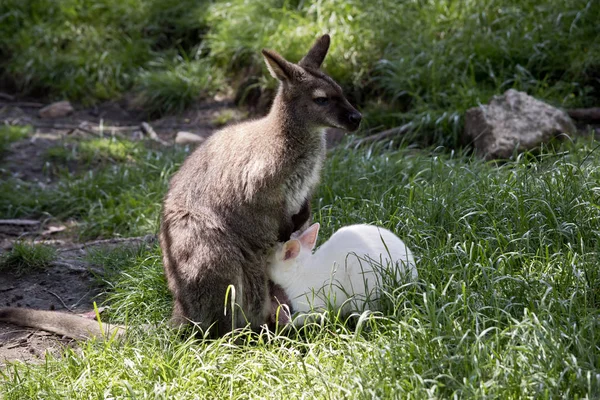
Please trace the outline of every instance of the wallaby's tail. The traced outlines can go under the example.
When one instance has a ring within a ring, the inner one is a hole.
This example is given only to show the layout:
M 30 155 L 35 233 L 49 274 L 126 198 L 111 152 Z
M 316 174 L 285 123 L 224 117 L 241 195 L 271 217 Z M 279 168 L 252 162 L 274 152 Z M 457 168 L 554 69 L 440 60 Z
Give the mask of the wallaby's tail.
M 99 338 L 100 339 L 123 335 L 125 332 L 125 326 L 107 324 L 75 315 L 59 312 L 10 307 L 0 308 L 0 321 L 9 322 L 21 326 L 31 327 L 77 339 Z

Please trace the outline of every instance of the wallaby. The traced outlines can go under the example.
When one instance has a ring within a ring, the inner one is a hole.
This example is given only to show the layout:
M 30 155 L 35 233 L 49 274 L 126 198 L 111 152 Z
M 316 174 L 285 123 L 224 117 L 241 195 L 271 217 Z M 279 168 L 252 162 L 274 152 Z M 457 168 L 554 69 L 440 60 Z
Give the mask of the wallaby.
M 331 44 L 329 36 L 325 35 L 318 39 L 299 64 L 293 64 L 271 50 L 262 51 L 268 69 L 280 84 L 270 112 L 263 118 L 227 127 L 217 132 L 192 154 L 173 177 L 165 200 L 159 237 L 162 250 L 164 267 L 169 287 L 174 297 L 172 324 L 182 324 L 193 321 L 205 330 L 214 324 L 219 335 L 248 324 L 255 329 L 268 322 L 272 308 L 267 271 L 267 258 L 276 242 L 288 240 L 292 232 L 304 229 L 310 217 L 309 203 L 314 189 L 318 182 L 325 154 L 325 128 L 332 127 L 353 131 L 359 127 L 361 115 L 345 98 L 339 85 L 319 69 Z M 235 300 L 237 312 L 233 318 L 229 304 Z
M 292 322 L 297 326 L 301 326 L 307 317 L 303 313 L 326 310 L 328 306 L 340 311 L 342 316 L 348 316 L 353 312 L 377 309 L 379 293 L 383 283 L 387 282 L 392 284 L 400 281 L 406 276 L 416 280 L 417 272 L 412 253 L 402 240 L 387 229 L 370 225 L 353 225 L 341 228 L 313 254 L 312 252 L 318 236 L 319 223 L 312 225 L 297 237 L 279 245 L 271 257 L 269 268 L 269 277 L 276 284 L 282 287 L 289 300 L 289 309 L 280 309 L 279 322 L 291 322 L 291 313 L 300 313 Z
M 215 133 L 189 156 L 172 179 L 164 202 L 159 237 L 167 281 L 174 298 L 172 324 L 179 325 L 192 321 L 206 329 L 215 324 L 220 336 L 249 322 L 254 329 L 269 321 L 274 302 L 269 293 L 281 293 L 280 289 L 269 283 L 267 275 L 267 256 L 278 241 L 287 241 L 293 231 L 305 229 L 310 218 L 310 199 L 319 179 L 325 153 L 325 129 L 332 126 L 354 132 L 359 126 L 362 116 L 345 98 L 339 85 L 319 69 L 329 49 L 330 36 L 322 35 L 298 64 L 291 63 L 275 52 L 267 49 L 262 51 L 270 74 L 281 82 L 269 114 L 263 118 L 227 127 Z M 74 338 L 103 336 L 103 330 L 120 334 L 124 331 L 122 326 L 103 324 L 102 330 L 97 322 L 68 314 L 17 308 L 0 308 L 0 320 L 50 331 Z M 233 321 L 230 309 L 226 310 L 226 297 L 236 302 L 240 309 Z

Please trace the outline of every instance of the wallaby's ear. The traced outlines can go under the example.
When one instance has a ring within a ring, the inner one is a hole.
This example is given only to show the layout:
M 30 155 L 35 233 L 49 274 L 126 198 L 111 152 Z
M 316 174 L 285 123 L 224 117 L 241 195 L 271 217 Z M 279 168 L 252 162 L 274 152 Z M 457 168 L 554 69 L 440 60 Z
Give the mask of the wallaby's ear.
M 319 223 L 315 223 L 308 228 L 298 237 L 298 241 L 301 243 L 302 247 L 312 250 L 316 243 L 318 236 L 320 225 Z
M 314 69 L 318 69 L 323 62 L 328 51 L 330 44 L 330 36 L 327 34 L 325 34 L 315 41 L 315 42 L 311 48 L 298 64 L 303 67 L 306 67 Z
M 281 81 L 291 81 L 297 76 L 299 72 L 299 68 L 286 60 L 280 55 L 277 52 L 263 48 L 262 53 L 269 71 L 272 76 L 277 79 Z
M 299 240 L 290 240 L 285 243 L 283 247 L 283 261 L 287 261 L 295 258 L 299 255 L 301 248 L 301 244 Z

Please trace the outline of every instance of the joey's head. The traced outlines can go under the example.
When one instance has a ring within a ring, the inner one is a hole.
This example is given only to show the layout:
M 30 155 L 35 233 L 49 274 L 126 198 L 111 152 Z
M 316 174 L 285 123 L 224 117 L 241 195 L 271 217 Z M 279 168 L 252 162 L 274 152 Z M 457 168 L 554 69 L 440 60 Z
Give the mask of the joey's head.
M 285 289 L 288 289 L 297 282 L 300 273 L 306 264 L 310 262 L 310 258 L 316 242 L 320 225 L 316 223 L 308 228 L 297 237 L 284 243 L 278 244 L 275 252 L 269 266 L 268 272 L 271 280 Z
M 345 97 L 340 86 L 330 77 L 319 69 L 329 49 L 330 39 L 329 35 L 325 34 L 316 41 L 308 52 L 297 64 L 289 62 L 276 52 L 271 50 L 263 49 L 262 53 L 271 75 L 280 81 L 280 87 L 272 109 L 286 113 L 293 123 L 302 124 L 310 129 L 315 129 L 331 127 L 354 131 L 359 127 L 362 117 L 360 113 L 351 105 Z

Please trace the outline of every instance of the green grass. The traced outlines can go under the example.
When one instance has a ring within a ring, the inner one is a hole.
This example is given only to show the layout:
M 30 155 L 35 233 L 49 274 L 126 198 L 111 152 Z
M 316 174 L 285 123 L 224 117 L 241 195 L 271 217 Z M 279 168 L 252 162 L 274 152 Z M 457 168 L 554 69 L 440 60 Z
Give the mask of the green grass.
M 125 1 L 107 0 L 68 0 L 57 2 L 50 0 L 7 0 L 0 3 L 0 75 L 21 93 L 33 95 L 43 94 L 55 98 L 66 98 L 87 104 L 117 97 L 130 90 L 146 90 L 147 74 L 151 72 L 158 61 L 165 60 L 176 62 L 183 56 L 195 61 L 203 56 L 199 46 L 202 33 L 207 29 L 204 16 L 208 1 L 159 1 L 129 0 Z M 197 79 L 192 73 L 187 74 L 194 85 L 188 90 L 201 89 L 193 95 L 200 97 L 204 88 L 205 77 Z M 171 82 L 166 82 L 161 88 L 169 93 Z M 187 99 L 190 93 L 182 93 Z
M 34 269 L 42 269 L 49 265 L 56 257 L 56 251 L 53 247 L 42 245 L 23 243 L 25 242 L 15 242 L 11 250 L 0 255 L 0 271 L 9 271 L 18 274 L 22 274 Z
M 48 161 L 52 163 L 63 163 L 74 162 L 85 166 L 96 165 L 101 165 L 132 162 L 140 161 L 141 154 L 145 152 L 143 144 L 115 138 L 98 138 L 100 139 L 80 140 L 70 141 L 54 147 L 49 148 L 46 152 L 45 156 Z
M 84 343 L 80 352 L 66 349 L 61 359 L 48 356 L 42 365 L 13 364 L 1 371 L 0 385 L 4 398 L 315 398 L 600 398 L 600 166 L 598 143 L 585 139 L 522 155 L 501 165 L 487 163 L 455 148 L 462 128 L 464 111 L 507 89 L 518 88 L 561 107 L 591 106 L 598 103 L 600 60 L 600 3 L 592 0 L 507 0 L 455 2 L 440 0 L 412 2 L 340 0 L 320 1 L 270 0 L 259 2 L 240 0 L 220 1 L 8 0 L 0 4 L 0 78 L 24 95 L 45 95 L 90 103 L 132 92 L 148 113 L 179 112 L 203 95 L 210 95 L 227 83 L 235 86 L 241 78 L 258 76 L 261 88 L 273 88 L 259 55 L 262 47 L 272 48 L 297 61 L 319 33 L 330 32 L 334 42 L 324 66 L 365 113 L 364 129 L 413 123 L 415 130 L 405 141 L 444 147 L 423 151 L 374 147 L 330 152 L 314 205 L 314 219 L 321 223 L 320 243 L 342 226 L 354 223 L 373 223 L 396 231 L 418 257 L 419 282 L 387 289 L 384 312 L 358 321 L 340 321 L 334 313 L 325 313 L 318 323 L 288 335 L 257 336 L 244 331 L 217 341 L 195 340 L 165 327 L 171 309 L 158 247 L 89 254 L 90 262 L 105 266 L 110 320 L 137 326 L 146 322 L 157 325 L 152 329 L 134 328 L 125 342 Z M 161 203 L 171 175 L 186 154 L 178 149 L 158 150 L 116 139 L 97 139 L 53 149 L 45 156 L 58 170 L 72 162 L 77 168 L 46 188 L 13 179 L 0 182 L 0 215 L 6 218 L 46 216 L 60 221 L 75 219 L 79 239 L 143 235 L 157 231 Z M 3 258 L 2 265 L 43 266 L 54 255 L 20 244 Z M 0 131 L 0 151 L 27 132 L 3 126 Z
M 0 182 L 0 212 L 5 218 L 36 217 L 43 215 L 51 215 L 59 220 L 73 219 L 78 221 L 76 229 L 80 240 L 93 238 L 119 236 L 134 236 L 156 231 L 158 224 L 158 214 L 170 175 L 176 169 L 186 153 L 178 149 L 170 149 L 163 151 L 149 149 L 139 143 L 113 139 L 96 139 L 72 144 L 70 148 L 60 147 L 49 149 L 49 153 L 46 157 L 50 160 L 53 168 L 60 173 L 66 169 L 66 165 L 73 162 L 79 172 L 74 174 L 62 173 L 57 184 L 42 189 L 38 184 L 17 180 L 12 178 Z
M 460 146 L 458 136 L 463 127 L 463 114 L 466 109 L 488 102 L 491 96 L 512 88 L 522 90 L 558 106 L 573 107 L 596 105 L 600 97 L 600 29 L 597 23 L 600 16 L 600 3 L 594 0 L 485 0 L 462 1 L 436 0 L 415 2 L 342 0 L 193 1 L 93 0 L 6 0 L 0 6 L 0 77 L 21 94 L 39 94 L 91 103 L 133 92 L 136 103 L 152 114 L 179 112 L 198 99 L 230 86 L 236 87 L 247 78 L 263 89 L 274 88 L 276 82 L 268 76 L 259 50 L 265 47 L 277 50 L 294 62 L 299 60 L 317 36 L 325 32 L 332 34 L 332 46 L 324 68 L 343 85 L 349 97 L 365 114 L 363 129 L 385 128 L 412 122 L 415 130 L 405 140 L 428 145 Z
M 418 257 L 419 282 L 388 290 L 384 313 L 367 318 L 359 331 L 354 323 L 344 323 L 331 314 L 298 334 L 259 336 L 245 332 L 216 341 L 186 338 L 163 327 L 170 314 L 170 300 L 163 277 L 159 248 L 92 256 L 116 273 L 108 275 L 110 319 L 136 325 L 147 322 L 159 325 L 151 330 L 135 329 L 125 343 L 84 343 L 81 352 L 66 350 L 62 358 L 47 357 L 42 365 L 13 364 L 3 370 L 3 392 L 5 399 L 129 397 L 144 398 L 420 398 L 597 398 L 600 394 L 600 311 L 600 191 L 600 152 L 595 141 L 583 140 L 534 155 L 527 153 L 498 167 L 464 154 L 404 149 L 385 152 L 379 147 L 329 153 L 320 188 L 314 199 L 314 219 L 322 224 L 321 243 L 337 228 L 354 223 L 373 223 L 396 231 Z M 135 189 L 147 201 L 127 206 L 133 215 L 147 213 L 148 199 L 155 199 L 154 186 L 136 185 Z M 132 219 L 128 228 L 149 234 L 157 228 Z M 112 196 L 129 193 L 130 187 L 119 184 Z M 150 219 L 157 218 L 158 208 L 149 212 Z M 117 223 L 112 230 L 127 232 Z M 135 176 L 135 163 L 128 173 Z M 70 198 L 68 186 L 62 192 Z
M 31 132 L 31 128 L 28 126 L 13 126 L 5 125 L 0 127 L 0 158 L 4 155 L 12 143 L 18 141 L 27 137 Z
M 560 106 L 591 106 L 599 99 L 598 73 L 600 66 L 600 30 L 595 22 L 600 15 L 599 2 L 584 0 L 542 0 L 518 1 L 506 0 L 457 2 L 441 0 L 420 2 L 372 1 L 310 1 L 304 2 L 273 0 L 262 2 L 235 0 L 227 3 L 216 2 L 207 18 L 212 28 L 206 38 L 215 64 L 234 71 L 246 68 L 263 77 L 259 84 L 264 87 L 273 86 L 275 81 L 267 78 L 259 50 L 264 47 L 276 49 L 291 60 L 298 61 L 318 34 L 329 31 L 332 35 L 332 47 L 324 68 L 345 87 L 350 97 L 361 105 L 366 116 L 362 127 L 395 126 L 410 122 L 416 126 L 407 141 L 458 147 L 458 135 L 462 128 L 464 110 L 489 100 L 491 96 L 511 88 L 522 90 Z
M 137 87 L 138 93 L 137 103 L 152 114 L 181 112 L 199 98 L 200 94 L 210 95 L 215 93 L 224 86 L 224 77 L 221 70 L 212 68 L 206 59 L 192 61 L 184 60 L 169 63 L 159 62 L 155 63 L 152 70 L 146 71 L 140 74 Z
M 217 127 L 220 127 L 232 123 L 241 119 L 245 119 L 248 117 L 247 113 L 242 113 L 236 112 L 230 109 L 225 110 L 220 112 L 212 118 L 211 123 Z

